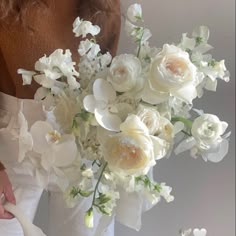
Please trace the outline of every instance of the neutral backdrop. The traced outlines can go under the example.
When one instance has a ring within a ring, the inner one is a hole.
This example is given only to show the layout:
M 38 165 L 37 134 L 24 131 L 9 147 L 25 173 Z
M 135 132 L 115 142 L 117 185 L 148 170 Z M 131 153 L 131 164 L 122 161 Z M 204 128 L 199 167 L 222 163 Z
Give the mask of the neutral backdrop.
M 180 228 L 197 228 L 205 227 L 208 231 L 208 236 L 235 236 L 235 119 L 235 0 L 153 0 L 133 1 L 127 0 L 123 0 L 122 6 L 122 10 L 125 14 L 127 8 L 131 3 L 140 2 L 143 8 L 145 23 L 151 30 L 153 34 L 150 44 L 160 47 L 165 43 L 179 42 L 182 33 L 187 32 L 191 33 L 193 28 L 200 25 L 207 25 L 211 32 L 210 43 L 216 48 L 211 52 L 216 59 L 225 59 L 227 67 L 231 74 L 231 81 L 228 83 L 220 82 L 218 88 L 217 93 L 209 92 L 205 94 L 203 98 L 195 102 L 194 107 L 203 109 L 205 112 L 218 115 L 220 119 L 229 123 L 229 128 L 232 132 L 229 152 L 226 158 L 218 164 L 206 163 L 201 159 L 196 160 L 190 157 L 187 153 L 177 157 L 173 156 L 167 160 L 161 160 L 155 170 L 155 178 L 160 182 L 164 182 L 173 187 L 173 192 L 175 196 L 175 200 L 172 204 L 167 204 L 163 201 L 151 210 L 143 215 L 143 225 L 140 232 L 133 231 L 117 223 L 116 226 L 116 236 L 177 236 Z M 42 198 L 37 216 L 35 220 L 36 224 L 40 226 L 47 232 L 47 194 L 45 193 Z M 132 52 L 132 45 L 129 39 L 122 32 L 120 43 L 119 52 Z

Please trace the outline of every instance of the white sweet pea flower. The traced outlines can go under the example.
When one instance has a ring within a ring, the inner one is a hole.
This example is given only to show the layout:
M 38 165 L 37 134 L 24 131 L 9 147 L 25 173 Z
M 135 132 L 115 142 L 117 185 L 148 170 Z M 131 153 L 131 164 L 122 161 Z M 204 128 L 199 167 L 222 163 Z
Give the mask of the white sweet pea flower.
M 109 83 L 105 80 L 101 79 L 98 79 L 94 82 L 93 87 L 93 95 L 88 95 L 84 98 L 83 102 L 84 104 L 84 108 L 89 112 L 94 113 L 96 119 L 99 124 L 100 125 L 104 128 L 108 130 L 115 131 L 119 131 L 120 129 L 120 125 L 122 121 L 120 117 L 116 114 L 118 114 L 118 110 L 116 106 L 112 104 L 114 104 L 116 97 L 116 93 L 111 84 Z
M 99 34 L 100 32 L 100 27 L 96 25 L 93 25 L 90 21 L 86 21 L 79 18 L 81 17 L 77 17 L 74 22 L 73 25 L 73 32 L 74 32 L 76 37 L 78 37 L 82 36 L 82 38 L 85 38 L 88 34 L 92 34 L 90 35 L 95 36 Z
M 30 85 L 32 82 L 33 76 L 37 73 L 33 71 L 28 71 L 23 69 L 19 69 L 18 68 L 17 73 L 22 75 L 23 83 L 23 85 Z
M 225 61 L 223 60 L 222 60 L 219 62 L 212 60 L 209 62 L 204 61 L 200 62 L 200 68 L 201 72 L 203 72 L 206 77 L 203 82 L 202 84 L 205 89 L 212 91 L 216 91 L 217 86 L 218 82 L 218 79 L 221 79 L 225 81 L 225 82 L 229 82 L 230 81 L 229 76 L 229 74 L 225 65 Z
M 92 168 L 89 168 L 87 169 L 83 171 L 82 171 L 81 175 L 82 173 L 82 176 L 88 178 L 92 178 L 94 174 Z
M 80 86 L 76 79 L 79 75 L 79 73 L 75 70 L 74 65 L 76 64 L 72 61 L 71 54 L 70 50 L 65 50 L 65 54 L 62 49 L 57 49 L 48 57 L 45 56 L 41 58 L 35 63 L 35 67 L 36 71 L 39 71 L 39 74 L 34 75 L 34 78 L 36 82 L 43 86 L 43 87 L 52 89 L 55 87 L 61 88 L 65 87 L 65 82 L 59 81 L 59 79 L 64 78 L 66 78 L 68 84 L 70 89 L 75 90 L 73 89 L 78 89 Z
M 180 233 L 180 236 L 188 236 L 192 233 L 192 229 L 187 229 L 189 230 L 186 230 L 182 231 L 181 229 Z
M 196 39 L 198 44 L 206 44 L 210 36 L 210 32 L 208 27 L 206 26 L 201 26 L 197 28 L 193 31 L 192 36 Z
M 160 187 L 161 188 L 160 193 L 161 196 L 169 203 L 173 201 L 174 201 L 174 196 L 170 195 L 170 194 L 172 190 L 172 188 L 168 186 L 167 187 L 165 183 L 162 183 Z
M 141 5 L 136 3 L 136 4 L 131 5 L 128 9 L 127 11 L 127 15 L 129 20 L 134 23 L 138 21 L 138 20 L 142 20 L 142 9 Z
M 86 41 L 81 41 L 79 47 L 78 51 L 81 57 L 82 56 L 83 56 L 87 54 L 87 57 L 91 60 L 95 59 L 100 51 L 101 51 L 100 46 L 97 44 L 88 39 L 84 40 Z
M 168 100 L 170 96 L 176 97 L 186 102 L 187 103 L 191 104 L 193 99 L 196 98 L 197 94 L 196 86 L 199 84 L 200 80 L 199 76 L 197 72 L 197 68 L 192 63 L 189 58 L 189 54 L 174 45 L 170 45 L 166 44 L 161 52 L 157 54 L 155 58 L 152 59 L 149 75 L 145 88 L 143 92 L 143 100 L 149 103 L 154 104 L 158 104 Z
M 207 230 L 205 229 L 194 229 L 193 231 L 193 235 L 196 236 L 206 236 L 207 234 Z
M 134 90 L 134 89 L 139 90 L 141 89 L 143 84 L 143 80 L 141 76 L 141 70 L 142 72 L 141 64 L 138 58 L 133 55 L 129 54 L 121 54 L 123 55 L 116 56 L 112 61 L 112 63 L 109 69 L 110 73 L 108 77 L 108 81 L 112 84 L 113 88 L 118 92 L 128 92 Z
M 147 174 L 151 167 L 156 164 L 155 160 L 163 158 L 166 154 L 166 143 L 162 140 L 156 137 L 149 135 L 149 131 L 145 124 L 141 121 L 139 117 L 134 115 L 130 115 L 126 120 L 120 127 L 121 133 L 112 135 L 103 142 L 102 147 L 102 151 L 105 159 L 108 163 L 110 170 L 118 175 L 133 175 L 138 176 Z

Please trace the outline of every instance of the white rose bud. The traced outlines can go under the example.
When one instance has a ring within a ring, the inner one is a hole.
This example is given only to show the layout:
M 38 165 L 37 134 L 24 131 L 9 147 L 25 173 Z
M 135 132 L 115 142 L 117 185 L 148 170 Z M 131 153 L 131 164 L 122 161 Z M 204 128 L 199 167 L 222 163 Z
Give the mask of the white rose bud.
M 86 212 L 85 216 L 84 220 L 85 218 L 85 225 L 89 228 L 93 228 L 94 226 L 94 219 L 93 208 L 91 208 Z
M 141 76 L 141 64 L 138 58 L 130 54 L 123 54 L 114 58 L 110 67 L 110 75 L 108 76 L 108 80 L 112 85 L 114 89 L 118 92 L 127 92 L 133 90 L 133 89 L 141 86 L 142 80 L 140 74 Z
M 150 135 L 154 135 L 159 129 L 160 127 L 160 116 L 159 112 L 155 109 L 150 107 L 140 105 L 137 115 L 140 119 L 147 127 Z

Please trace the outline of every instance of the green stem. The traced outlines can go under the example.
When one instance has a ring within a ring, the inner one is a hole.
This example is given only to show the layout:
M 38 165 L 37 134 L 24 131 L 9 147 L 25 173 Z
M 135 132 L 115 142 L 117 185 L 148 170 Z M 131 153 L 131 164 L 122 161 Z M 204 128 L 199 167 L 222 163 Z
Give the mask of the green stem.
M 192 135 L 187 132 L 183 130 L 181 132 L 190 137 L 192 137 Z
M 176 123 L 176 122 L 180 122 L 184 123 L 184 125 L 190 128 L 192 128 L 193 121 L 192 123 L 192 121 L 187 119 L 183 117 L 173 117 L 171 120 L 171 122 Z
M 97 182 L 95 187 L 94 192 L 92 204 L 92 207 L 96 205 L 95 204 L 96 195 L 99 185 L 101 181 L 101 179 L 105 170 L 108 165 L 108 163 L 106 162 L 103 167 Z
M 141 38 L 139 42 L 139 46 L 137 54 L 138 59 L 141 51 L 142 45 L 142 40 L 144 33 L 144 28 L 143 31 Z

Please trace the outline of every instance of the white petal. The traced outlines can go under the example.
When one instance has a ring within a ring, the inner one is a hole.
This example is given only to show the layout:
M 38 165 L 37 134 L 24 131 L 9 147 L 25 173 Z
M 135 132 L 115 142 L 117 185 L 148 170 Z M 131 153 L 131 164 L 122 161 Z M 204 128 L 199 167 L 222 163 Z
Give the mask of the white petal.
M 75 90 L 80 88 L 80 86 L 79 82 L 77 82 L 75 77 L 71 76 L 68 76 L 67 79 L 68 84 L 71 90 Z
M 207 153 L 206 155 L 208 160 L 212 162 L 217 163 L 219 162 L 227 155 L 229 147 L 229 143 L 228 140 L 225 139 L 221 142 L 218 152 L 211 153 Z
M 70 135 L 65 135 L 60 143 L 56 145 L 53 145 L 53 155 L 55 155 L 55 167 L 64 167 L 68 166 L 76 159 L 77 153 L 77 147 L 75 141 L 74 136 Z
M 138 116 L 134 115 L 129 115 L 125 121 L 120 126 L 120 130 L 125 133 L 129 133 L 133 131 L 137 133 L 145 134 L 149 135 L 149 131 L 146 125 L 142 122 Z
M 43 154 L 42 153 L 41 160 L 41 164 L 44 169 L 48 172 L 50 171 L 53 166 L 53 165 L 55 161 L 55 156 L 52 154 L 54 154 L 52 148 L 48 148 L 48 150 L 47 148 Z
M 94 96 L 95 95 L 88 95 L 84 98 L 83 103 L 84 107 L 86 111 L 93 113 L 95 112 L 96 104 L 96 100 Z
M 30 130 L 30 132 L 33 138 L 34 145 L 33 146 L 34 151 L 38 153 L 42 153 L 46 151 L 49 147 L 49 145 L 47 142 L 46 137 L 47 133 L 53 131 L 53 130 L 50 124 L 46 122 L 40 121 L 36 121 L 32 126 Z
M 185 125 L 181 122 L 176 122 L 174 125 L 174 131 L 173 129 L 174 135 L 175 135 L 182 131 L 184 129 Z
M 41 88 L 38 88 L 34 96 L 34 99 L 38 101 L 42 100 L 43 99 L 49 94 L 49 90 L 43 87 L 39 87 Z
M 228 127 L 228 123 L 226 122 L 221 122 L 222 126 L 222 131 L 221 135 L 225 133 L 225 132 Z
M 192 138 L 189 138 L 185 140 L 184 140 L 178 145 L 174 151 L 176 155 L 177 155 L 188 150 L 192 148 L 196 143 L 195 139 L 191 137 Z
M 195 86 L 191 84 L 189 85 L 188 85 L 177 90 L 173 90 L 172 89 L 171 94 L 174 96 L 179 98 L 189 104 L 192 104 L 193 99 L 197 97 L 197 91 Z
M 101 79 L 97 79 L 94 83 L 93 88 L 94 98 L 95 96 L 96 100 L 100 100 L 108 102 L 109 101 L 114 101 L 116 97 L 116 93 L 111 84 L 106 81 L 107 80 Z
M 170 146 L 167 142 L 157 137 L 153 136 L 151 136 L 152 142 L 153 142 L 153 146 L 155 158 L 155 160 L 159 160 L 164 157 L 166 156 L 168 149 L 169 151 Z
M 148 83 L 147 84 L 146 82 L 145 87 L 142 93 L 142 100 L 150 104 L 154 105 L 159 104 L 163 102 L 168 100 L 169 96 L 169 94 L 168 93 L 160 92 L 156 91 L 151 89 Z
M 30 85 L 32 82 L 33 75 L 37 74 L 33 71 L 28 71 L 23 69 L 19 69 L 18 68 L 17 73 L 22 75 L 23 83 L 23 85 Z
M 120 130 L 120 125 L 122 122 L 119 116 L 111 114 L 108 110 L 99 109 L 95 109 L 95 117 L 97 121 L 101 126 L 107 130 L 112 131 L 119 132 Z
M 54 86 L 54 81 L 48 78 L 47 78 L 45 74 L 40 74 L 42 75 L 36 75 L 35 77 L 35 81 L 39 84 L 46 88 L 50 88 Z

